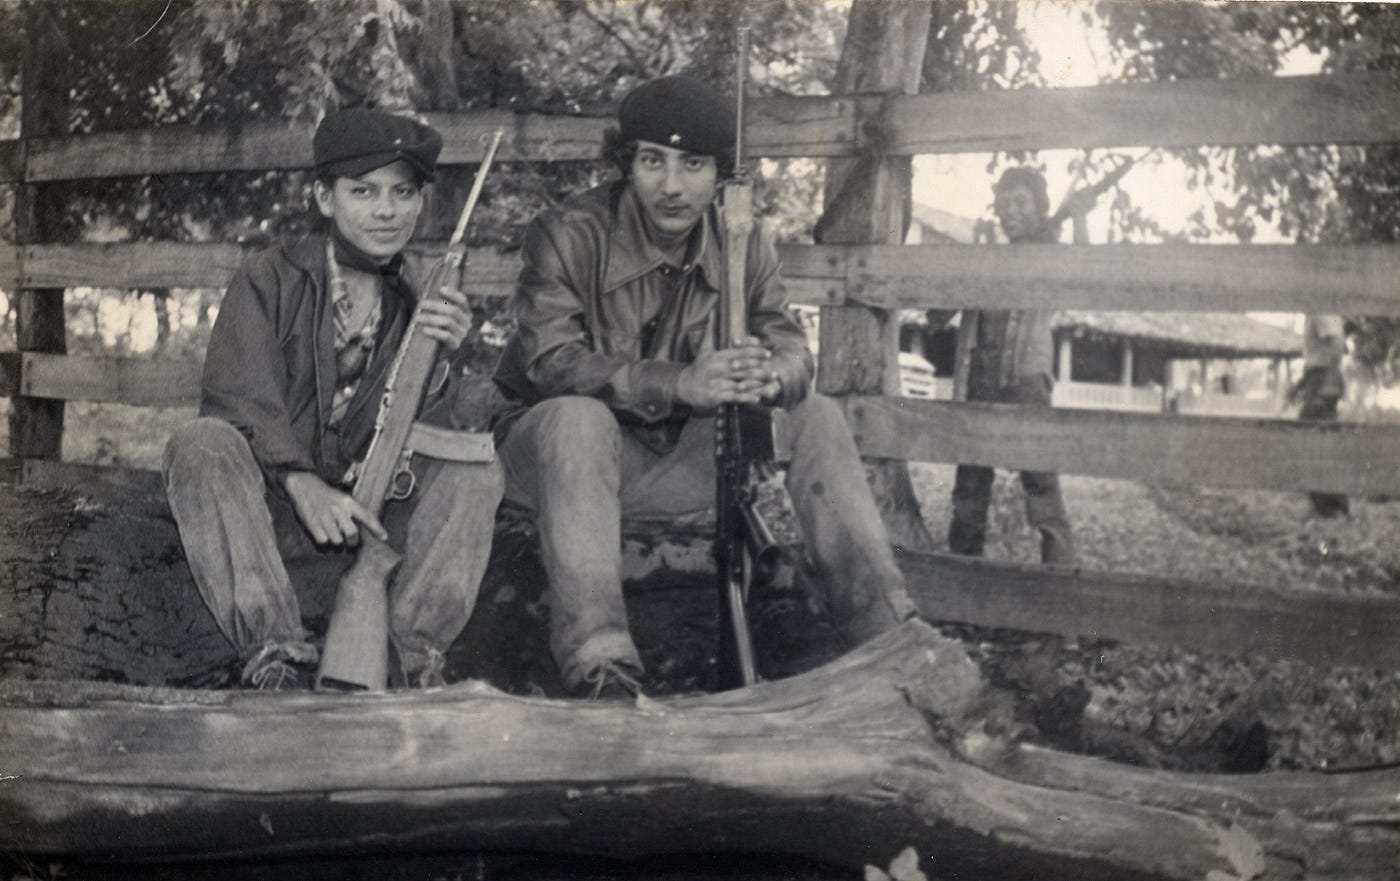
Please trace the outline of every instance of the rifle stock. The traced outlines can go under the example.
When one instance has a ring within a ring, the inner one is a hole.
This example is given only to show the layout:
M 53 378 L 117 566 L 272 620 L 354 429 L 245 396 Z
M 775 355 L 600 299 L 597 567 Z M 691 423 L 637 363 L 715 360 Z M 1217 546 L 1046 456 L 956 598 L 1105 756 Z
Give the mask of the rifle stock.
M 387 543 L 363 534 L 356 561 L 340 582 L 327 633 L 316 683 L 321 688 L 381 690 L 387 686 L 389 640 L 387 586 L 401 558 Z M 413 490 L 413 476 L 408 466 L 413 452 L 407 444 L 430 375 L 437 361 L 440 343 L 424 334 L 416 313 L 406 329 L 386 383 L 373 436 L 352 492 L 357 502 L 378 516 L 387 500 L 406 498 Z M 466 250 L 464 234 L 503 133 L 497 129 L 478 170 L 466 202 L 443 257 L 436 262 L 421 293 L 422 297 L 433 296 L 464 263 Z

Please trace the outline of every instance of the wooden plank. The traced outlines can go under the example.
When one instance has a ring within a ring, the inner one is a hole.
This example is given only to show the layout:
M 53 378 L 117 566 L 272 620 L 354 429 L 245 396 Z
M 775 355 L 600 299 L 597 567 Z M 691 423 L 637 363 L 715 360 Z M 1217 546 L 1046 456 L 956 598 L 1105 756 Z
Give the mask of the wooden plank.
M 21 10 L 26 31 L 20 77 L 21 107 L 20 133 L 25 163 L 31 139 L 67 130 L 55 74 L 63 62 L 62 39 L 45 11 L 31 5 Z M 15 290 L 13 294 L 15 349 L 23 351 L 63 354 L 67 350 L 63 287 Z M 11 398 L 9 420 L 9 453 L 18 457 L 60 459 L 65 412 L 62 401 L 36 399 L 22 395 Z M 59 236 L 64 203 L 55 188 L 22 183 L 14 189 L 13 215 L 14 229 L 13 243 L 20 246 L 53 240 Z
M 15 291 L 23 287 L 22 279 L 23 273 L 21 266 L 21 248 L 7 244 L 0 247 L 0 289 L 9 292 Z
M 1088 147 L 1386 143 L 1400 141 L 1400 84 L 1381 72 L 1295 77 L 1262 77 L 1233 80 L 1196 79 L 1167 82 L 1113 84 L 1074 88 L 926 94 L 894 98 L 888 115 L 889 149 L 898 154 L 979 152 Z
M 14 483 L 34 489 L 54 489 L 80 487 L 86 489 L 100 487 L 119 490 L 122 494 L 142 495 L 141 504 L 146 504 L 145 497 L 164 498 L 164 485 L 160 473 L 153 470 L 91 465 L 48 460 L 0 458 L 0 483 Z
M 96 243 L 32 245 L 24 248 L 22 287 L 90 286 L 115 288 L 224 287 L 247 253 L 238 244 L 208 243 L 138 242 L 134 243 Z
M 34 139 L 30 144 L 27 181 L 40 181 L 162 174 L 289 169 L 310 167 L 313 125 L 261 120 L 236 127 L 178 126 L 95 134 L 79 137 Z M 428 120 L 444 134 L 444 165 L 479 163 L 484 151 L 485 138 L 498 127 L 506 130 L 498 156 L 499 162 L 589 160 L 600 157 L 604 130 L 615 123 L 614 115 L 575 115 L 480 110 L 449 114 L 427 114 Z M 851 153 L 857 116 L 853 100 L 818 96 L 756 99 L 753 103 L 750 147 L 756 156 L 825 156 Z M 0 161 L 0 182 L 20 180 L 20 166 Z
M 893 155 L 1035 149 L 1148 145 L 1385 143 L 1400 140 L 1400 88 L 1380 73 L 1119 84 L 1074 88 L 910 95 L 893 98 L 888 106 L 889 150 Z M 300 168 L 310 165 L 311 125 L 266 121 L 225 128 L 176 126 L 66 138 L 32 140 L 26 179 L 36 181 L 133 175 Z M 501 161 L 550 161 L 592 159 L 599 155 L 602 131 L 612 123 L 612 115 L 517 114 L 488 110 L 429 116 L 445 134 L 444 163 L 455 164 L 480 161 L 483 134 L 501 126 L 509 132 L 500 152 Z M 754 155 L 775 157 L 852 155 L 857 150 L 858 100 L 847 95 L 754 99 L 749 144 Z M 0 182 L 17 180 L 18 163 L 0 162 Z
M 1365 496 L 1400 493 L 1400 427 L 1349 423 L 1309 424 L 1287 421 L 1156 415 L 873 396 L 845 399 L 846 413 L 863 456 L 1021 468 L 1172 484 L 1295 491 L 1323 491 Z
M 201 366 L 200 361 L 187 361 L 58 355 L 28 352 L 22 354 L 20 392 L 27 396 L 50 399 L 98 401 L 147 406 L 189 406 L 199 402 Z
M 1324 311 L 1354 315 L 1400 314 L 1400 248 L 1388 245 L 1285 245 L 1239 246 L 1188 245 L 1100 246 L 1019 245 L 1015 250 L 971 245 L 890 246 L 788 245 L 779 248 L 792 301 L 816 306 L 859 302 L 882 308 L 956 308 L 973 304 L 987 308 L 1027 308 L 1053 301 L 1059 308 L 1148 311 Z M 224 287 L 246 252 L 240 246 L 229 244 L 127 243 L 29 246 L 21 250 L 0 247 L 0 279 L 14 275 L 14 287 L 88 285 L 119 288 Z M 474 296 L 511 296 L 519 269 L 519 254 L 475 248 L 470 252 L 465 290 Z M 429 243 L 412 248 L 419 260 L 436 257 L 442 245 Z
M 813 239 L 822 244 L 855 245 L 903 243 L 909 223 L 907 199 L 913 167 L 909 157 L 882 155 L 877 157 L 839 158 L 826 163 L 822 214 L 814 224 Z M 833 85 L 842 94 L 872 93 L 878 95 L 918 92 L 929 34 L 930 8 L 928 4 L 891 4 L 876 0 L 854 0 Z M 828 304 L 821 308 L 816 388 L 826 395 L 899 394 L 899 315 L 891 310 L 868 309 L 858 304 Z M 885 460 L 866 464 L 866 477 L 890 542 L 923 550 L 934 546 L 911 483 L 906 461 Z
M 1013 564 L 897 549 L 897 558 L 924 619 L 1085 637 L 1106 638 L 1134 644 L 1156 644 L 1210 652 L 1302 660 L 1322 667 L 1347 666 L 1400 670 L 1400 598 L 1278 590 L 1259 585 L 1208 583 L 1154 576 Z
M 805 281 L 804 295 L 818 295 L 825 303 L 842 293 L 851 300 L 880 308 L 957 308 L 974 304 L 983 308 L 1043 308 L 1047 302 L 1066 309 L 1156 311 L 1318 311 L 1354 315 L 1400 314 L 1400 249 L 1392 245 L 1195 245 L 1173 244 L 1080 246 L 1049 244 L 1020 244 L 1013 248 L 977 245 L 789 246 L 781 250 L 786 276 Z
M 38 245 L 25 248 L 17 287 L 54 286 L 96 286 L 108 288 L 224 287 L 250 250 L 234 244 L 210 243 L 199 244 L 156 242 L 102 244 Z M 492 247 L 469 250 L 464 291 L 474 296 L 511 296 L 519 269 L 519 254 L 500 252 Z M 410 262 L 418 266 L 441 255 L 443 243 L 425 243 L 410 246 Z M 7 255 L 17 267 L 21 264 L 14 249 L 0 249 L 0 273 Z

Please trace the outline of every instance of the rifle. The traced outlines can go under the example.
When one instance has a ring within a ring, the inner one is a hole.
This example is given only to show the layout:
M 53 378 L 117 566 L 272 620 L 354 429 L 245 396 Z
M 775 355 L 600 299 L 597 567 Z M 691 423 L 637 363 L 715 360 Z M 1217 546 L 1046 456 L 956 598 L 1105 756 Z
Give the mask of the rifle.
M 401 559 L 397 551 L 372 535 L 363 532 L 356 560 L 339 585 L 317 677 L 317 687 L 382 690 L 387 684 L 388 654 L 388 582 Z M 417 311 L 405 331 L 388 376 L 367 454 L 358 469 L 352 494 L 356 501 L 378 517 L 387 501 L 407 498 L 413 492 L 415 479 L 410 467 L 415 444 L 410 437 L 425 429 L 414 425 L 427 381 L 437 359 L 440 343 L 422 332 Z M 465 232 L 503 133 L 495 131 L 444 254 L 434 265 L 422 290 L 422 297 L 433 296 L 466 261 Z
M 718 676 L 721 689 L 752 684 L 758 680 L 746 608 L 749 586 L 756 580 L 770 579 L 777 565 L 778 549 L 772 533 L 756 508 L 756 485 L 771 473 L 776 451 L 771 414 L 763 408 L 724 404 L 716 414 L 716 529 L 715 550 L 720 614 Z M 726 265 L 716 324 L 716 350 L 725 350 L 748 334 L 748 311 L 745 276 L 748 244 L 753 227 L 753 181 L 743 166 L 744 83 L 748 59 L 748 28 L 739 28 L 736 102 L 737 116 L 734 175 L 722 185 L 723 242 Z
M 1050 226 L 1058 226 L 1071 216 L 1073 212 L 1072 202 L 1088 201 L 1092 204 L 1104 193 L 1119 182 L 1138 162 L 1148 157 L 1160 148 L 1154 148 L 1138 157 L 1128 157 L 1098 181 L 1081 191 L 1074 191 L 1066 194 L 1060 205 L 1047 221 Z

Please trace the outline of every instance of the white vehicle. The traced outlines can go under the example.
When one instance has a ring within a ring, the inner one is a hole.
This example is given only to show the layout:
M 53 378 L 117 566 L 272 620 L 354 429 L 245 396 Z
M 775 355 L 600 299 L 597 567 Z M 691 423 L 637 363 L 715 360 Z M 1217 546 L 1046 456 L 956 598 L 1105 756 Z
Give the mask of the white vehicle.
M 900 386 L 901 394 L 908 397 L 931 398 L 940 398 L 934 366 L 920 355 L 908 352 L 900 352 L 898 356 L 900 372 Z

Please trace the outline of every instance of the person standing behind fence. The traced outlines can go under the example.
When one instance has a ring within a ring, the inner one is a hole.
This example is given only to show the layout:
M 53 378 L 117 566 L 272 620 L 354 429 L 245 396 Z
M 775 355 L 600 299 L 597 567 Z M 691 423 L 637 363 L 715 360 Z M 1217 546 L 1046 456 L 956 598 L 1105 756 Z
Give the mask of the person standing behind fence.
M 957 371 L 970 401 L 1050 406 L 1053 386 L 1053 343 L 1049 310 L 964 310 L 957 341 Z M 1049 221 L 1049 203 L 1045 179 L 1038 171 L 1025 167 L 1008 168 L 994 186 L 994 209 L 1002 229 L 1012 244 L 1058 241 L 1059 225 Z M 1022 470 L 1020 477 L 1024 492 L 1028 523 L 1041 534 L 1041 562 L 1058 565 L 1073 565 L 1075 556 L 1072 533 L 1056 473 Z M 950 552 L 979 557 L 983 552 L 995 470 L 990 466 L 958 465 L 952 496 L 952 517 L 948 534 Z
M 1309 315 L 1305 318 L 1303 347 L 1304 373 L 1289 393 L 1289 402 L 1300 406 L 1299 421 L 1324 423 L 1336 421 L 1338 405 L 1346 390 L 1341 364 L 1346 353 L 1345 325 L 1342 318 L 1334 315 Z M 1318 517 L 1349 516 L 1349 500 L 1344 494 L 1309 493 L 1311 511 Z
M 417 292 L 404 273 L 403 250 L 413 235 L 442 142 L 436 131 L 413 120 L 373 109 L 329 112 L 313 137 L 315 203 L 329 230 L 252 255 L 236 273 L 221 303 L 206 353 L 199 418 L 176 431 L 166 447 L 163 469 L 168 496 L 197 588 L 243 663 L 243 685 L 278 690 L 309 685 L 318 653 L 303 627 L 299 597 L 310 585 L 292 582 L 287 565 L 322 562 L 349 569 L 362 530 L 390 543 L 404 557 L 389 585 L 389 633 L 406 680 L 427 686 L 441 681 L 443 654 L 469 619 L 485 564 L 503 483 L 497 466 L 413 458 L 416 487 L 408 499 L 386 505 L 382 521 L 351 495 L 347 469 L 367 452 L 391 364 L 415 308 L 426 335 L 441 343 L 441 352 L 418 419 L 456 428 L 457 359 L 472 322 L 465 297 L 454 289 Z

